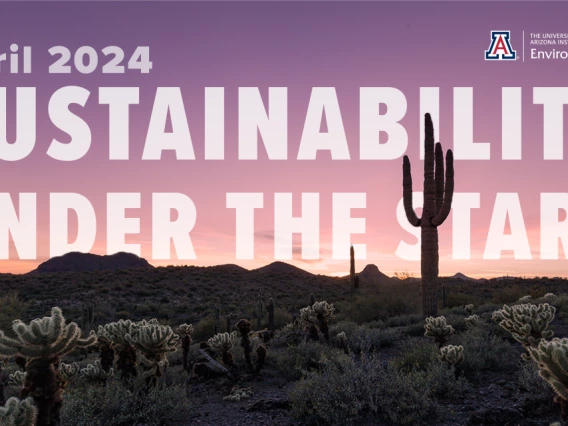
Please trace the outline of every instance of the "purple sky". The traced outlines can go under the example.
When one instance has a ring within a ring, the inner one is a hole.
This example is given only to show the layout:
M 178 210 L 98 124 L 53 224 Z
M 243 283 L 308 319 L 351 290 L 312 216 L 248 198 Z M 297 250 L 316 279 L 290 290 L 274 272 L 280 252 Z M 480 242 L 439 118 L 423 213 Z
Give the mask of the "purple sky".
M 15 137 L 13 104 L 16 86 L 36 86 L 38 94 L 38 137 L 34 152 L 23 161 L 1 164 L 0 176 L 4 193 L 38 192 L 38 262 L 17 260 L 13 250 L 12 259 L 0 262 L 0 272 L 26 272 L 48 256 L 48 201 L 50 192 L 78 192 L 88 197 L 98 213 L 98 234 L 94 252 L 105 253 L 106 192 L 140 192 L 142 197 L 141 221 L 142 231 L 140 237 L 128 237 L 127 242 L 142 242 L 142 255 L 151 258 L 151 192 L 184 192 L 197 205 L 197 223 L 192 235 L 198 266 L 237 262 L 250 269 L 273 261 L 272 226 L 273 192 L 294 192 L 295 214 L 299 214 L 300 192 L 320 192 L 321 260 L 305 262 L 297 255 L 292 263 L 318 274 L 348 273 L 347 262 L 331 261 L 331 193 L 336 192 L 367 192 L 367 209 L 354 211 L 353 216 L 366 216 L 366 234 L 354 236 L 353 243 L 367 243 L 367 260 L 357 264 L 376 263 L 385 273 L 407 270 L 419 273 L 419 262 L 403 261 L 394 254 L 400 240 L 415 242 L 397 223 L 396 206 L 402 194 L 401 161 L 359 161 L 359 86 L 393 86 L 405 92 L 409 108 L 402 122 L 409 134 L 408 154 L 414 166 L 415 190 L 421 190 L 421 164 L 419 160 L 419 87 L 440 86 L 441 123 L 439 137 L 445 149 L 453 146 L 453 86 L 474 86 L 474 140 L 491 142 L 491 161 L 456 161 L 456 192 L 481 192 L 481 208 L 472 211 L 472 261 L 451 260 L 451 216 L 440 230 L 441 274 L 460 272 L 475 276 L 516 275 L 566 275 L 566 260 L 540 261 L 539 256 L 539 193 L 565 191 L 568 174 L 563 161 L 542 161 L 542 106 L 532 104 L 532 86 L 566 86 L 567 65 L 564 61 L 487 62 L 482 59 L 492 30 L 511 29 L 511 41 L 520 56 L 522 51 L 522 32 L 568 32 L 566 3 L 462 3 L 311 2 L 259 3 L 135 2 L 57 3 L 0 3 L 0 53 L 7 52 L 11 43 L 33 46 L 33 73 L 29 75 L 0 73 L 1 85 L 8 88 L 8 136 Z M 237 161 L 237 89 L 244 86 L 259 86 L 265 95 L 269 86 L 288 86 L 289 122 L 288 133 L 289 161 L 268 161 L 262 148 L 257 162 Z M 172 153 L 165 154 L 160 161 L 140 161 L 156 88 L 160 86 L 181 86 L 197 161 L 176 161 Z M 332 161 L 327 153 L 320 154 L 317 161 L 299 162 L 296 158 L 310 93 L 313 86 L 336 86 L 352 160 Z M 98 49 L 114 44 L 131 53 L 138 45 L 149 45 L 154 69 L 148 75 L 130 71 L 122 75 L 83 74 L 49 75 L 47 69 L 52 60 L 46 50 L 55 45 L 63 45 L 73 50 L 86 44 Z M 94 137 L 91 149 L 83 159 L 66 164 L 45 155 L 52 138 L 66 139 L 49 121 L 46 108 L 51 94 L 61 86 L 78 85 L 93 91 L 85 108 L 74 110 L 89 123 Z M 519 192 L 534 260 L 481 260 L 496 192 Z M 108 107 L 97 103 L 99 86 L 140 86 L 140 104 L 131 108 L 130 161 L 108 161 Z M 234 210 L 225 208 L 226 192 L 264 192 L 265 208 L 256 214 L 255 261 L 235 262 L 235 223 Z M 206 86 L 226 87 L 225 161 L 203 161 L 203 93 Z M 501 90 L 503 86 L 523 87 L 523 161 L 501 161 Z M 177 259 L 156 264 L 177 264 Z

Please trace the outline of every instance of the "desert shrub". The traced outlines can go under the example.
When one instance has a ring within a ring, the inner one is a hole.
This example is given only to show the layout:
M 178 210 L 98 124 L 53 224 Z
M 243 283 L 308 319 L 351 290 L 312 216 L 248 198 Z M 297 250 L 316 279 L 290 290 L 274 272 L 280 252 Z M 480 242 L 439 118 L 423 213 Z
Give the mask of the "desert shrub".
M 277 329 L 284 326 L 292 321 L 292 315 L 287 311 L 286 310 L 279 307 L 275 307 L 274 314 L 274 325 L 275 329 Z M 266 318 L 266 321 L 268 321 L 268 318 Z
M 400 355 L 393 360 L 393 364 L 399 369 L 406 372 L 414 370 L 426 370 L 434 363 L 438 363 L 439 350 L 433 342 L 422 339 L 411 339 L 404 343 L 403 343 Z
M 493 297 L 493 302 L 497 304 L 501 305 L 505 303 L 510 303 L 518 301 L 518 300 L 527 293 L 523 290 L 517 285 L 503 288 Z
M 349 337 L 354 335 L 357 331 L 359 327 L 355 322 L 349 321 L 341 321 L 337 323 L 330 326 L 330 335 L 334 336 L 339 333 L 343 332 Z
M 461 307 L 468 304 L 473 304 L 477 306 L 481 300 L 469 294 L 461 293 L 455 293 L 450 291 L 447 296 L 446 301 L 446 305 L 448 308 Z
M 423 316 L 418 314 L 409 314 L 411 315 L 406 315 L 391 317 L 386 320 L 386 325 L 389 327 L 399 327 L 408 326 L 413 324 L 422 323 L 423 319 Z
M 299 417 L 313 417 L 325 424 L 336 425 L 358 424 L 364 418 L 374 417 L 378 422 L 388 421 L 401 425 L 413 425 L 421 423 L 424 418 L 432 418 L 435 412 L 432 397 L 432 388 L 426 375 L 414 373 L 409 374 L 403 373 L 392 366 L 381 362 L 377 357 L 363 358 L 360 363 L 349 357 L 343 358 L 340 363 L 325 363 L 318 372 L 312 372 L 296 384 L 290 395 L 293 414 Z
M 545 380 L 539 375 L 536 363 L 531 361 L 532 362 L 522 362 L 516 374 L 516 381 L 519 388 L 523 391 L 528 392 L 529 398 L 536 398 L 544 400 L 551 400 L 554 396 L 554 392 Z
M 194 342 L 198 342 L 203 341 L 208 339 L 214 335 L 215 325 L 215 318 L 212 314 L 201 319 L 194 327 L 193 338 Z
M 438 397 L 444 397 L 458 398 L 463 396 L 470 387 L 469 382 L 461 374 L 456 378 L 456 371 L 454 367 L 444 362 L 432 362 L 429 365 L 425 373 L 427 382 L 428 382 L 433 393 Z
M 0 297 L 0 306 L 2 307 L 0 310 L 0 330 L 2 330 L 9 335 L 12 336 L 12 322 L 16 319 L 24 319 L 23 317 L 29 305 L 30 304 L 20 299 L 17 292 L 13 291 Z
M 401 331 L 396 329 L 371 329 L 365 326 L 361 326 L 350 335 L 347 335 L 348 339 L 349 348 L 356 353 L 362 352 L 363 353 L 367 353 L 378 350 L 382 348 L 391 346 L 401 338 Z
M 484 327 L 479 327 L 468 330 L 454 337 L 453 344 L 464 346 L 464 360 L 460 365 L 465 371 L 472 372 L 484 370 L 500 370 L 510 368 L 517 363 L 520 352 L 513 344 L 490 332 L 488 328 Z
M 320 368 L 322 360 L 335 360 L 345 356 L 344 352 L 319 342 L 307 341 L 295 346 L 290 346 L 284 349 L 280 349 L 275 351 L 271 351 L 270 355 L 272 364 L 287 378 L 291 380 L 298 380 L 302 375 Z
M 62 423 L 68 426 L 132 426 L 142 424 L 149 426 L 156 426 L 181 422 L 188 418 L 191 408 L 184 387 L 180 386 L 158 387 L 145 392 L 143 386 L 132 386 L 133 390 L 129 390 L 119 380 L 109 380 L 106 386 L 74 386 L 67 390 L 62 410 Z
M 380 291 L 373 289 L 364 290 L 358 294 L 352 303 L 340 305 L 341 311 L 340 319 L 348 319 L 360 324 L 378 320 L 384 320 L 390 317 L 413 314 L 418 314 L 420 311 L 421 301 L 419 289 L 419 284 L 406 282 L 393 285 L 387 285 L 381 286 Z

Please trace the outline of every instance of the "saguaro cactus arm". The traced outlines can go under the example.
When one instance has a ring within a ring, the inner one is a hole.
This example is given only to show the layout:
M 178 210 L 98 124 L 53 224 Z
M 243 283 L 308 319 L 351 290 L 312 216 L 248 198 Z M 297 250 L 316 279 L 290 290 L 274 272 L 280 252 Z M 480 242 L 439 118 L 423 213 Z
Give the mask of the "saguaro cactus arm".
M 437 203 L 442 207 L 438 207 L 437 214 L 432 221 L 433 226 L 440 226 L 446 219 L 450 212 L 453 199 L 454 185 L 453 154 L 451 150 L 448 150 L 446 156 L 446 177 L 443 197 L 443 201 L 440 205 L 440 201 L 437 196 Z M 438 142 L 436 145 L 436 151 L 441 152 L 443 156 L 441 145 Z M 443 179 L 441 179 L 442 184 L 438 182 L 438 176 L 436 177 L 437 193 L 438 191 L 438 186 L 443 186 Z M 442 172 L 443 174 L 443 167 Z
M 416 214 L 413 205 L 413 197 L 412 182 L 411 167 L 410 162 L 407 156 L 404 156 L 403 163 L 403 203 L 407 219 L 412 226 L 419 227 L 421 223 L 421 221 Z

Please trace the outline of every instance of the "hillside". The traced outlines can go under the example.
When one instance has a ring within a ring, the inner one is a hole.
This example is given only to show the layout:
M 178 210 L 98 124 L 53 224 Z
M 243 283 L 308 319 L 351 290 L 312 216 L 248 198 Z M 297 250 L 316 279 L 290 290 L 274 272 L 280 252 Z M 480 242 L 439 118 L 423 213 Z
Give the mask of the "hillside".
M 111 255 L 100 255 L 88 253 L 72 252 L 61 256 L 54 257 L 39 265 L 35 270 L 29 273 L 41 273 L 68 272 L 72 271 L 76 272 L 91 271 L 117 270 L 138 269 L 136 268 L 150 269 L 154 267 L 149 264 L 147 260 L 130 253 L 121 252 Z

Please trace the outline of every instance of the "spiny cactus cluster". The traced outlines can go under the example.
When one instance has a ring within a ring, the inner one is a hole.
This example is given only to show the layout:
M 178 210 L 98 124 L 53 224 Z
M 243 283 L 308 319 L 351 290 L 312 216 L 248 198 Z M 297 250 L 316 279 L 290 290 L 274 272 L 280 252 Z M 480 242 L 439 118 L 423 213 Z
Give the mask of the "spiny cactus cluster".
M 133 347 L 140 351 L 142 364 L 144 369 L 144 376 L 148 385 L 156 385 L 158 379 L 162 374 L 162 369 L 168 365 L 167 354 L 177 350 L 177 343 L 179 336 L 173 332 L 170 326 L 157 324 L 157 321 L 151 322 L 143 321 L 136 324 L 131 333 L 125 336 L 125 340 L 129 342 Z
M 0 425 L 5 426 L 35 426 L 36 423 L 37 411 L 32 398 L 28 398 L 21 400 L 14 397 L 8 400 L 3 407 L 0 405 Z
M 189 371 L 188 358 L 189 351 L 192 341 L 191 337 L 194 331 L 194 327 L 190 324 L 181 324 L 176 330 L 181 342 L 183 354 L 183 367 L 185 371 Z
M 446 344 L 450 337 L 454 335 L 455 331 L 451 325 L 447 324 L 445 316 L 435 317 L 430 317 L 426 318 L 424 327 L 425 329 L 425 336 L 434 338 L 437 344 L 440 348 Z
M 215 351 L 221 353 L 223 362 L 227 367 L 232 368 L 234 367 L 233 357 L 230 352 L 238 340 L 238 336 L 236 331 L 231 333 L 220 333 L 214 336 L 207 341 L 208 346 Z
M 81 369 L 79 373 L 81 377 L 91 382 L 104 384 L 108 378 L 112 377 L 114 373 L 112 368 L 108 371 L 106 371 L 102 368 L 100 360 L 96 360 L 94 364 L 88 364 L 86 368 Z
M 482 325 L 484 323 L 483 322 L 479 316 L 475 314 L 465 318 L 465 323 L 467 328 L 470 329 L 476 328 Z
M 531 357 L 537 364 L 540 376 L 550 384 L 557 396 L 556 401 L 561 405 L 564 416 L 568 415 L 568 338 L 555 338 L 550 341 L 541 340 L 536 347 L 528 346 L 527 350 Z
M 492 318 L 496 322 L 503 328 L 511 333 L 514 339 L 521 343 L 525 348 L 532 347 L 537 347 L 542 340 L 550 338 L 554 335 L 553 331 L 549 329 L 549 324 L 554 318 L 556 309 L 547 303 L 537 305 L 531 304 L 525 304 L 510 306 L 504 305 L 502 309 L 494 312 Z
M 324 337 L 329 343 L 329 334 L 328 321 L 335 318 L 334 313 L 335 309 L 333 305 L 324 301 L 321 302 L 315 302 L 310 306 L 300 309 L 300 315 L 301 319 L 308 330 L 310 337 L 314 340 L 319 340 L 317 327 Z
M 338 333 L 336 337 L 337 344 L 338 348 L 343 350 L 346 353 L 348 353 L 348 339 L 346 334 L 343 330 L 342 332 Z
M 556 300 L 557 298 L 557 296 L 553 293 L 547 293 L 542 297 L 546 300 L 552 302 Z
M 244 388 L 242 388 L 238 386 L 234 386 L 231 391 L 231 393 L 223 398 L 224 401 L 235 401 L 237 402 L 245 399 L 249 399 L 252 397 L 253 393 L 252 389 L 250 387 Z
M 470 315 L 473 315 L 474 309 L 474 305 L 472 304 L 466 304 L 464 307 L 465 311 Z
M 74 323 L 67 324 L 60 308 L 54 307 L 50 316 L 33 320 L 28 325 L 19 320 L 14 321 L 12 328 L 16 338 L 8 337 L 0 330 L 0 355 L 5 356 L 18 356 L 26 359 L 26 375 L 21 393 L 22 399 L 32 395 L 38 411 L 37 420 L 37 426 L 50 426 L 54 424 L 59 424 L 63 392 L 66 382 L 57 368 L 61 357 L 68 354 L 77 348 L 84 348 L 94 344 L 97 336 L 92 333 L 85 339 L 81 339 L 81 329 Z
M 439 360 L 453 366 L 460 364 L 464 359 L 464 350 L 463 346 L 448 345 L 441 348 L 440 347 L 440 351 Z
M 73 364 L 68 364 L 61 362 L 59 366 L 59 371 L 62 375 L 64 378 L 69 379 L 75 376 L 79 373 L 80 369 L 79 365 L 75 362 L 71 363 Z
M 523 303 L 524 303 L 528 302 L 532 300 L 532 297 L 529 295 L 525 295 L 527 296 L 524 296 L 518 299 L 518 302 Z
M 22 371 L 17 371 L 14 373 L 9 375 L 9 377 L 8 384 L 12 386 L 16 386 L 20 387 L 23 386 L 26 377 L 26 373 Z

